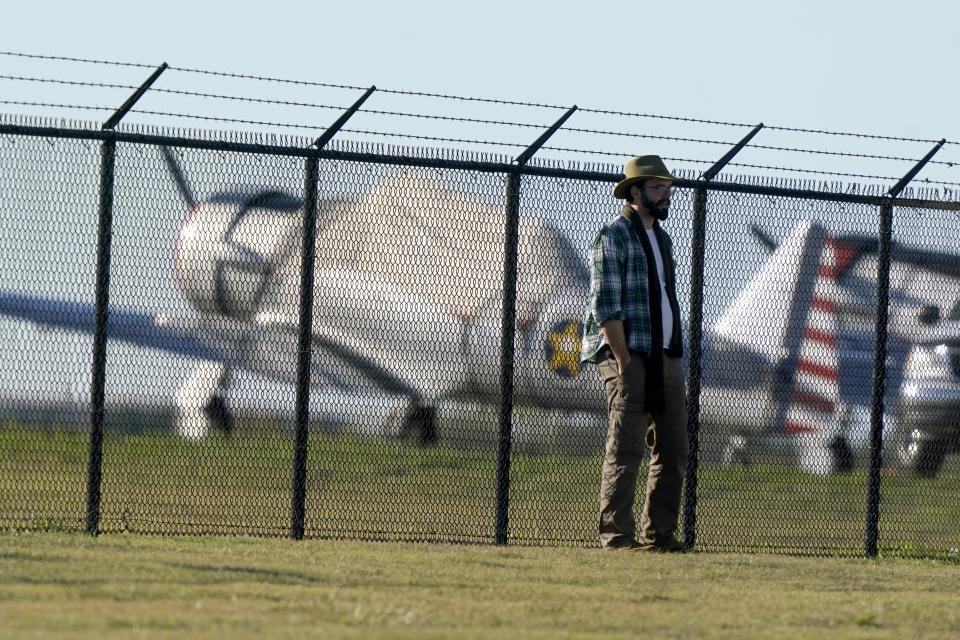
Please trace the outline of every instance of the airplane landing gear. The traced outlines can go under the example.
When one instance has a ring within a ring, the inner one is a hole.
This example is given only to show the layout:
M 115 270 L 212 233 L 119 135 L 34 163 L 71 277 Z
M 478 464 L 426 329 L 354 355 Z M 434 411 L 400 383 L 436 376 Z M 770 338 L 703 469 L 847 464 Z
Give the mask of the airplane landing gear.
M 415 440 L 418 445 L 427 446 L 435 443 L 438 439 L 435 422 L 436 418 L 436 408 L 424 406 L 412 399 L 405 399 L 402 403 L 388 414 L 384 428 L 384 435 L 402 440 Z
M 233 434 L 234 421 L 232 412 L 229 408 L 224 398 L 219 395 L 212 395 L 201 411 L 206 418 L 211 428 L 222 433 L 228 437 Z
M 230 379 L 229 370 L 221 364 L 214 362 L 205 362 L 198 365 L 176 393 L 176 413 L 173 426 L 174 432 L 179 436 L 189 440 L 198 440 L 206 438 L 212 429 L 230 436 L 234 425 L 233 416 L 225 400 L 226 392 Z
M 828 444 L 828 448 L 832 457 L 833 469 L 838 472 L 845 473 L 852 471 L 854 467 L 854 458 L 853 451 L 845 437 L 837 435 Z
M 721 454 L 721 461 L 726 466 L 748 466 L 752 464 L 752 457 L 748 439 L 744 434 L 733 434 L 725 441 Z
M 897 461 L 901 467 L 911 470 L 921 477 L 928 478 L 935 478 L 949 450 L 949 442 L 935 437 L 922 429 L 915 428 L 913 429 L 903 429 L 897 436 L 897 440 L 895 444 Z
M 405 427 L 405 435 L 415 435 L 419 444 L 425 446 L 430 445 L 436 442 L 438 438 L 435 425 L 436 409 L 432 407 L 417 407 L 408 418 Z

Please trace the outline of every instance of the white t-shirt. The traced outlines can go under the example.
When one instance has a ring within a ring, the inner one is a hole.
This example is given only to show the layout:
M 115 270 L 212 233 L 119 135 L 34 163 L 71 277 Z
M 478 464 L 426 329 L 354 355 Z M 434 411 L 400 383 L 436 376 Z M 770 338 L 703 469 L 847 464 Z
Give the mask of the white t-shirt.
M 661 292 L 660 295 L 663 336 L 663 345 L 665 349 L 669 348 L 673 330 L 673 324 L 674 320 L 672 311 L 666 288 L 665 271 L 664 264 L 662 256 L 655 231 L 651 228 L 646 230 L 649 241 L 652 248 L 659 279 Z

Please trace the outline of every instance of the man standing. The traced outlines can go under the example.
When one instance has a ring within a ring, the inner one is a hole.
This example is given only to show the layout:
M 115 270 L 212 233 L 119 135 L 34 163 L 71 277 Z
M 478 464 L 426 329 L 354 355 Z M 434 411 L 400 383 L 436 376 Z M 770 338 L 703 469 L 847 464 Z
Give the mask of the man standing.
M 603 225 L 591 248 L 591 282 L 581 360 L 595 363 L 606 388 L 608 408 L 608 429 L 601 481 L 599 534 L 602 547 L 673 552 L 687 550 L 675 535 L 688 452 L 686 397 L 682 365 L 681 320 L 675 290 L 675 275 L 671 239 L 658 223 L 667 219 L 673 178 L 659 156 L 649 155 L 631 159 L 624 167 L 624 178 L 614 187 L 614 196 L 627 201 L 620 214 Z M 638 472 L 646 444 L 652 450 L 639 536 L 635 532 L 633 510 Z

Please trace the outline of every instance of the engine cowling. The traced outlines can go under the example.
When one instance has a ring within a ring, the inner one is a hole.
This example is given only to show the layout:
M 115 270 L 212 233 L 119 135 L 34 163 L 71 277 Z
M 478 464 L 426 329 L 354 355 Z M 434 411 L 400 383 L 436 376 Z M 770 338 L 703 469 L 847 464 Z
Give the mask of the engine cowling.
M 182 293 L 195 308 L 204 313 L 217 314 L 243 319 L 251 317 L 262 305 L 279 266 L 296 250 L 302 210 L 302 200 L 281 192 L 266 191 L 246 196 L 239 194 L 222 194 L 196 206 L 189 214 L 177 237 L 174 250 L 174 268 L 178 285 Z

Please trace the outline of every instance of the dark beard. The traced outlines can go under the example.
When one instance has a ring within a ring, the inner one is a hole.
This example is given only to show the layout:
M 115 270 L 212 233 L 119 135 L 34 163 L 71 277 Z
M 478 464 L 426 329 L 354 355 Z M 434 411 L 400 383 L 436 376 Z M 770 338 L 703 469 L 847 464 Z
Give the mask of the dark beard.
M 666 206 L 660 207 L 646 196 L 645 190 L 641 188 L 640 190 L 641 194 L 641 203 L 653 217 L 661 221 L 665 221 L 668 216 L 669 200 Z

